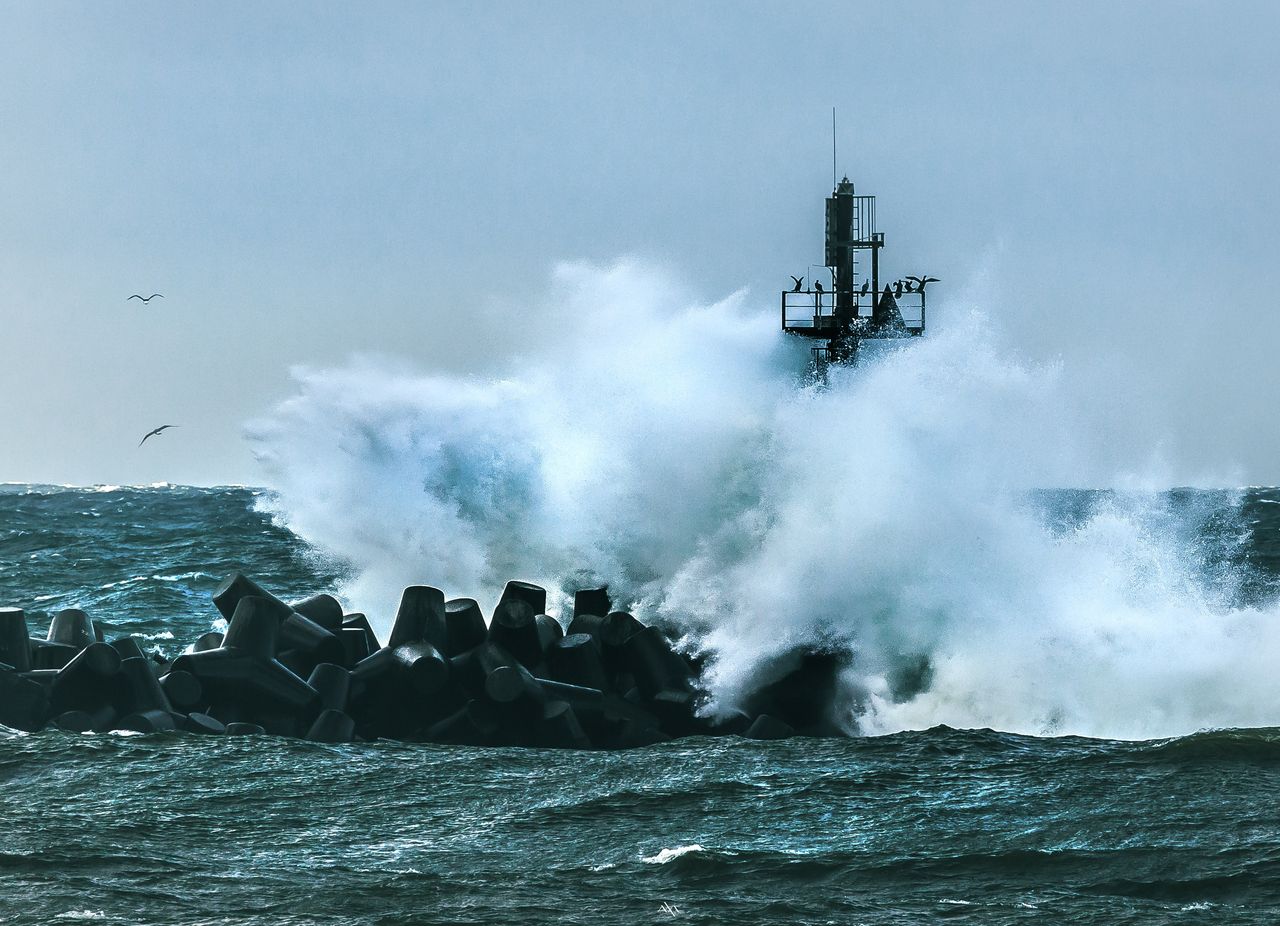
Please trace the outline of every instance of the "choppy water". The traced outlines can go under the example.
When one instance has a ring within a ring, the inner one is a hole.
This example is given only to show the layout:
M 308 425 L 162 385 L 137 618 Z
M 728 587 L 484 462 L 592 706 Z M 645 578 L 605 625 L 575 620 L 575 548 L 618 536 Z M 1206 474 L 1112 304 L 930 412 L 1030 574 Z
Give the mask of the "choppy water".
M 1232 729 L 1144 742 L 934 729 L 875 737 L 759 743 L 733 739 L 695 740 L 621 753 L 477 750 L 385 743 L 333 747 L 265 738 L 43 734 L 0 737 L 5 823 L 0 835 L 0 920 L 43 924 L 91 919 L 119 923 L 914 923 L 939 919 L 979 923 L 1274 923 L 1280 912 L 1280 729 Z M 95 491 L 12 486 L 0 490 L 0 601 L 25 607 L 36 628 L 62 606 L 82 606 L 116 633 L 141 633 L 172 654 L 209 627 L 215 615 L 207 595 L 224 573 L 243 567 L 285 598 L 337 586 L 345 573 L 255 510 L 252 490 L 163 488 Z M 1199 535 L 1200 575 L 1225 608 L 1270 612 L 1280 571 L 1280 490 L 1172 494 L 1159 507 Z M 1041 501 L 1048 531 L 1067 532 L 1097 509 L 1097 494 L 1059 493 Z

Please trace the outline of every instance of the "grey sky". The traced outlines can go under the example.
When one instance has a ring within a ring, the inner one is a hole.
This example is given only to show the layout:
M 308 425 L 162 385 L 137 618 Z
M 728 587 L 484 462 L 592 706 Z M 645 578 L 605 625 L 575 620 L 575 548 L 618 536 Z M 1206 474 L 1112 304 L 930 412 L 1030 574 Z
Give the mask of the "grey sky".
M 992 287 L 987 306 L 1029 358 L 1062 357 L 1070 377 L 1100 405 L 1099 434 L 1137 461 L 1159 439 L 1177 482 L 1221 474 L 1251 482 L 1280 483 L 1276 320 L 1280 7 L 1270 3 L 814 3 L 520 4 L 0 3 L 0 318 L 7 350 L 0 371 L 5 451 L 0 480 L 71 482 L 253 482 L 257 477 L 240 425 L 289 393 L 288 365 L 339 363 L 354 350 L 392 352 L 425 369 L 482 370 L 513 347 L 473 315 L 476 306 L 538 301 L 555 261 L 636 256 L 664 263 L 710 300 L 745 286 L 766 306 L 792 273 L 821 258 L 820 212 L 831 181 L 829 107 L 840 107 L 840 168 L 878 200 L 890 274 L 926 271 L 942 278 L 936 312 L 978 279 Z M 137 448 L 142 433 L 167 421 L 183 425 Z M 164 292 L 147 308 L 125 296 Z

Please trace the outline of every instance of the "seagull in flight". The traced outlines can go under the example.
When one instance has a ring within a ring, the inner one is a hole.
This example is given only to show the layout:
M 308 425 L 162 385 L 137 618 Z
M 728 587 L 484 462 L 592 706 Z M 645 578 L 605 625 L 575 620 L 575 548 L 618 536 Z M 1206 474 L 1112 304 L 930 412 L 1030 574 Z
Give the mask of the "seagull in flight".
M 165 424 L 149 432 L 143 437 L 138 446 L 141 447 L 146 440 L 152 436 L 158 435 L 163 431 L 169 428 L 176 427 L 178 425 Z
M 155 298 L 163 298 L 163 294 L 155 293 L 149 296 L 144 297 L 144 296 L 135 293 L 129 297 L 126 301 L 133 299 L 138 299 L 145 305 Z

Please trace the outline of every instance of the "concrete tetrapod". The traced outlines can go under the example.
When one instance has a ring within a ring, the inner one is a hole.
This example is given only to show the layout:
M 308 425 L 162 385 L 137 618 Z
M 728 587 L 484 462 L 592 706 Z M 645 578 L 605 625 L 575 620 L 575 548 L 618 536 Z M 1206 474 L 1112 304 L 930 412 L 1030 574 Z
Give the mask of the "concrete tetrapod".
M 151 667 L 150 661 L 141 657 L 133 657 L 120 660 L 119 673 L 123 683 L 119 686 L 119 696 L 114 706 L 121 715 L 151 711 L 172 712 L 173 708 Z
M 56 714 L 78 709 L 93 711 L 101 705 L 118 700 L 122 681 L 119 677 L 122 661 L 118 652 L 106 643 L 94 642 L 81 651 L 56 674 L 50 688 L 50 711 Z
M 344 614 L 342 604 L 331 595 L 321 593 L 291 604 L 290 608 L 295 612 L 301 614 L 326 630 L 336 635 L 343 625 Z
M 186 732 L 209 735 L 222 735 L 227 732 L 226 726 L 216 719 L 206 714 L 195 712 L 186 714 L 180 728 Z
M 319 694 L 306 682 L 273 657 L 279 628 L 277 605 L 270 599 L 254 596 L 241 597 L 229 625 L 222 647 L 204 652 L 185 654 L 174 661 L 171 671 L 187 671 L 198 679 L 212 703 L 229 702 L 265 716 L 278 711 L 301 715 L 318 703 Z
M 555 642 L 547 651 L 546 660 L 549 677 L 555 680 L 591 688 L 604 689 L 609 686 L 598 644 L 592 636 L 586 633 L 572 633 Z
M 499 600 L 498 607 L 507 602 L 517 600 L 527 604 L 535 615 L 544 613 L 546 609 L 546 590 L 535 584 L 518 580 L 510 580 L 506 584 Z
M 226 724 L 225 729 L 226 735 L 230 736 L 247 735 L 262 735 L 266 732 L 262 726 L 256 723 L 244 722 L 233 722 Z
M 305 738 L 311 741 L 327 743 L 341 743 L 350 742 L 353 738 L 355 730 L 355 723 L 353 719 L 341 711 L 332 709 L 325 709 L 319 715 L 308 731 Z
M 395 617 L 387 646 L 393 649 L 405 643 L 425 641 L 438 650 L 447 648 L 446 610 L 444 592 L 431 586 L 408 586 L 404 591 Z
M 629 635 L 618 649 L 622 664 L 635 680 L 637 686 L 646 697 L 651 698 L 661 691 L 690 689 L 692 684 L 688 665 L 675 652 L 667 641 L 656 628 L 649 626 Z
M 526 601 L 513 598 L 500 603 L 495 610 L 489 629 L 488 639 L 508 652 L 526 667 L 532 668 L 542 662 L 542 645 L 536 619 L 536 613 Z
M 348 613 L 343 619 L 343 629 L 361 629 L 366 635 L 367 639 L 368 653 L 376 652 L 382 646 L 364 613 Z
M 80 650 L 97 640 L 93 624 L 88 615 L 83 610 L 73 608 L 60 611 L 53 617 L 47 636 L 48 642 L 72 646 Z
M 24 611 L 19 608 L 6 607 L 0 609 L 0 662 L 10 666 L 19 673 L 31 670 L 31 645 Z
M 743 697 L 742 710 L 720 708 L 716 720 L 700 718 L 697 682 L 704 660 L 679 654 L 666 636 L 624 611 L 612 611 L 606 589 L 584 589 L 575 594 L 574 613 L 567 635 L 556 618 L 543 612 L 547 591 L 528 582 L 508 582 L 488 628 L 474 598 L 445 599 L 442 591 L 426 585 L 406 588 L 395 617 L 390 646 L 381 648 L 364 614 L 346 614 L 333 596 L 316 595 L 289 606 L 238 572 L 220 584 L 215 603 L 230 620 L 225 634 L 208 633 L 170 665 L 159 647 L 148 655 L 139 636 L 95 642 L 104 627 L 77 609 L 66 609 L 55 618 L 48 639 L 31 640 L 22 610 L 0 608 L 0 649 L 25 669 L 0 663 L 0 723 L 33 732 L 50 722 L 65 730 L 172 730 L 205 734 L 262 732 L 338 743 L 382 736 L 481 745 L 529 745 L 568 748 L 628 748 L 695 734 L 735 734 L 766 738 L 839 733 L 830 716 L 839 672 L 848 656 L 799 650 L 779 657 L 757 674 L 772 681 Z
M 187 671 L 179 670 L 170 672 L 160 677 L 159 681 L 161 687 L 174 709 L 184 713 L 194 711 L 205 704 L 203 688 L 198 679 Z
M 572 616 L 573 620 L 577 620 L 581 615 L 606 615 L 612 611 L 612 603 L 606 587 L 583 589 L 575 591 Z
M 343 665 L 353 666 L 377 650 L 371 650 L 369 644 L 369 636 L 363 628 L 343 626 L 340 631 L 339 638 L 343 644 L 344 650 Z
M 315 667 L 308 679 L 308 684 L 318 692 L 322 708 L 338 711 L 345 711 L 350 687 L 351 673 L 341 666 L 329 663 L 323 663 Z
M 451 658 L 483 643 L 487 637 L 487 629 L 480 607 L 473 598 L 458 598 L 446 601 L 445 608 L 446 632 L 446 646 L 442 653 Z
M 424 735 L 428 741 L 473 746 L 488 746 L 499 742 L 501 726 L 493 706 L 483 701 L 473 699 L 468 701 L 454 712 L 427 728 Z
M 554 748 L 589 749 L 591 744 L 571 705 L 564 701 L 549 701 L 544 704 L 542 713 L 535 735 L 537 745 Z
M 115 729 L 128 730 L 141 733 L 151 733 L 176 730 L 176 725 L 173 713 L 160 710 L 149 710 L 124 716 L 117 724 Z
M 27 732 L 35 732 L 43 726 L 48 716 L 48 694 L 42 685 L 13 671 L 12 666 L 0 666 L 0 723 L 11 728 Z
M 33 670 L 56 670 L 60 669 L 73 659 L 81 648 L 74 645 L 33 639 L 30 643 L 31 649 L 31 665 Z
M 116 638 L 110 641 L 109 645 L 118 652 L 122 659 L 131 658 L 146 658 L 146 654 L 141 647 L 136 637 L 130 635 Z
M 213 631 L 209 631 L 198 638 L 194 643 L 192 648 L 194 652 L 202 652 L 222 647 L 224 636 L 221 632 Z

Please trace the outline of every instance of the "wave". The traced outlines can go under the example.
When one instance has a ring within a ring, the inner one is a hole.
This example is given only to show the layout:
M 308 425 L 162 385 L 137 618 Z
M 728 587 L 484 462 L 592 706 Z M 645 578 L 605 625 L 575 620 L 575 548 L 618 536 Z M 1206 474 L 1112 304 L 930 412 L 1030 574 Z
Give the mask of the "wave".
M 663 865 L 690 853 L 699 853 L 705 851 L 704 847 L 698 844 L 689 844 L 663 849 L 651 856 L 642 857 L 641 861 L 651 864 Z
M 297 393 L 247 429 L 272 491 L 257 502 L 314 546 L 356 567 L 344 594 L 385 628 L 403 585 L 429 581 L 451 594 L 495 597 L 506 578 L 525 578 L 551 587 L 553 605 L 575 587 L 602 581 L 639 616 L 678 630 L 684 646 L 707 654 L 708 711 L 725 712 L 778 672 L 779 656 L 799 649 L 837 649 L 851 655 L 835 710 L 848 730 L 871 734 L 948 724 L 1042 735 L 1076 734 L 1137 739 L 1183 734 L 1208 727 L 1268 726 L 1280 720 L 1280 624 L 1271 605 L 1240 606 L 1232 591 L 1241 578 L 1206 546 L 1208 513 L 1191 500 L 1149 490 L 1161 477 L 1118 460 L 1092 412 L 1106 392 L 1077 401 L 1058 367 L 1020 360 L 976 307 L 941 303 L 929 337 L 877 351 L 819 383 L 805 377 L 806 350 L 777 333 L 776 308 L 755 306 L 741 291 L 715 303 L 700 302 L 669 277 L 635 263 L 560 266 L 548 298 L 525 314 L 541 320 L 524 353 L 490 376 L 423 375 L 388 360 L 359 358 L 340 369 L 296 368 Z M 1045 486 L 1110 485 L 1066 520 L 1046 510 Z

